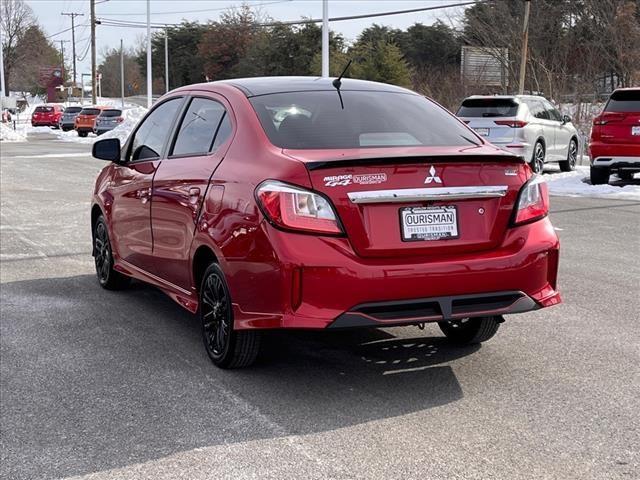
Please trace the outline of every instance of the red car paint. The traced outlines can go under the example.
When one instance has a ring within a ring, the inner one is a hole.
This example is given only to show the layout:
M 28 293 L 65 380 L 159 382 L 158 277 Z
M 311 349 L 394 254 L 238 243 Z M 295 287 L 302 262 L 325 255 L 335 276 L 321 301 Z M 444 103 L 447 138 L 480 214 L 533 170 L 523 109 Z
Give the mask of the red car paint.
M 603 170 L 608 173 L 621 172 L 632 174 L 640 171 L 640 88 L 623 88 L 615 90 L 611 95 L 602 112 L 594 118 L 588 150 L 592 168 Z
M 46 126 L 58 128 L 59 122 L 64 110 L 62 106 L 55 104 L 50 105 L 44 105 L 36 107 L 32 115 L 31 120 L 32 126 Z
M 282 149 L 270 141 L 248 97 L 261 81 L 275 92 L 320 89 L 337 93 L 328 81 L 283 78 L 228 81 L 188 86 L 172 91 L 159 100 L 157 106 L 175 97 L 186 103 L 190 96 L 212 98 L 225 107 L 233 130 L 215 153 L 173 158 L 165 157 L 132 163 L 112 163 L 105 167 L 96 181 L 92 210 L 93 222 L 102 213 L 107 221 L 116 270 L 157 286 L 192 313 L 198 310 L 199 271 L 214 257 L 225 274 L 232 299 L 234 329 L 293 328 L 324 329 L 346 314 L 368 325 L 412 324 L 443 319 L 446 312 L 395 317 L 387 321 L 361 305 L 379 302 L 399 303 L 419 299 L 521 291 L 524 297 L 474 313 L 500 314 L 550 306 L 561 302 L 556 283 L 559 242 L 547 216 L 548 198 L 521 214 L 522 224 L 514 225 L 516 205 L 532 173 L 522 159 L 489 145 L 464 126 L 473 142 L 466 146 L 408 146 L 331 149 Z M 317 233 L 292 230 L 267 214 L 259 188 L 267 179 L 318 193 L 332 204 L 338 218 L 338 232 Z M 426 205 L 458 207 L 459 238 L 403 242 L 399 230 L 399 209 Z M 348 195 L 385 190 L 482 187 L 504 185 L 504 196 L 455 200 L 355 203 Z M 343 96 L 349 102 L 348 88 L 391 89 L 396 87 L 344 79 Z M 453 302 L 449 318 L 467 314 L 464 299 Z M 333 178 L 348 175 L 362 183 L 331 184 Z M 440 114 L 447 121 L 454 117 L 443 109 Z M 130 151 L 131 137 L 123 147 L 125 154 Z M 164 134 L 168 140 L 173 134 L 170 127 Z M 518 303 L 530 305 L 515 310 Z

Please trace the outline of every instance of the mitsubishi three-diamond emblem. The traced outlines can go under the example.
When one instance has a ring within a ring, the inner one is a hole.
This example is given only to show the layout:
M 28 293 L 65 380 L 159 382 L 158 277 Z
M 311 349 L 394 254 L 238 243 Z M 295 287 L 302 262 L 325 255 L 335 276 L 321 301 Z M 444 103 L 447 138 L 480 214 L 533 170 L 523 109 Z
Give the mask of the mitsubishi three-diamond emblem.
M 424 182 L 425 184 L 429 184 L 434 183 L 440 184 L 443 182 L 442 181 L 439 176 L 436 175 L 436 170 L 434 166 L 432 165 L 429 170 L 429 174 L 426 178 Z

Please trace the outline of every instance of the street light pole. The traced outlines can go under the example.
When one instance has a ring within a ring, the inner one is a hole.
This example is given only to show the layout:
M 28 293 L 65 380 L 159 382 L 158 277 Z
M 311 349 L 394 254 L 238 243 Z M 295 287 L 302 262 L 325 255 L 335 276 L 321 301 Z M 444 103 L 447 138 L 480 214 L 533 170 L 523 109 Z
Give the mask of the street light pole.
M 5 84 L 4 65 L 3 51 L 2 46 L 2 29 L 0 26 L 0 81 L 1 85 L 0 86 L 0 97 L 4 97 L 6 92 L 8 97 L 9 91 Z M 3 103 L 0 99 L 0 105 Z
M 151 68 L 152 70 L 151 51 L 151 42 L 150 13 L 150 0 L 147 0 L 147 57 L 146 61 L 147 73 L 147 108 L 151 108 L 152 102 L 152 75 Z
M 322 36 L 322 77 L 329 77 L 329 31 L 328 8 L 328 0 L 323 0 L 323 13 Z
M 95 0 L 90 0 L 91 31 L 91 63 L 92 85 L 92 103 L 96 104 L 97 101 L 96 96 L 97 73 L 96 68 L 96 39 L 95 30 L 96 26 L 95 9 Z
M 124 107 L 124 66 L 123 45 L 123 39 L 121 39 L 120 42 L 120 65 L 121 87 L 121 105 L 123 109 Z
M 165 63 L 165 74 L 166 92 L 169 92 L 169 65 L 168 60 L 169 62 L 168 45 L 168 28 L 166 28 L 165 31 L 165 59 L 164 57 Z

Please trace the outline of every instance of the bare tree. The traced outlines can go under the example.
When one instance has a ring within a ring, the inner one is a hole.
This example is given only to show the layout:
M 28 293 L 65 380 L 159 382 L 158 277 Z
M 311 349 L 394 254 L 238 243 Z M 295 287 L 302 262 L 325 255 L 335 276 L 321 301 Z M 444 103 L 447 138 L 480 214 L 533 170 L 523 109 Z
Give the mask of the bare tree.
M 16 47 L 29 28 L 36 24 L 32 9 L 22 0 L 3 0 L 0 4 L 0 22 L 3 32 L 3 41 L 2 45 L 5 65 L 5 79 L 11 78 L 11 74 L 19 58 L 20 54 Z M 5 87 L 5 95 L 9 96 L 9 89 Z

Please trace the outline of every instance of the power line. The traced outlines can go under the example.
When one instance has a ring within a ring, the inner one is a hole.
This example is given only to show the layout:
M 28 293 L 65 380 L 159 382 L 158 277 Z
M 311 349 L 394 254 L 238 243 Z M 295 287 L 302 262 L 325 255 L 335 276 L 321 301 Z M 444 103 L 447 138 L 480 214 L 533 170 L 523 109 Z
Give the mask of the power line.
M 329 18 L 329 22 L 345 21 L 350 20 L 379 17 L 430 11 L 456 7 L 472 5 L 486 1 L 487 0 L 474 0 L 452 4 L 393 11 Z M 131 21 L 110 19 L 102 17 L 99 20 L 100 24 L 107 26 L 118 27 L 146 28 L 146 22 Z M 256 24 L 258 26 L 267 27 L 281 25 L 301 25 L 315 23 L 322 23 L 322 18 L 316 19 L 307 19 L 287 21 L 282 21 L 268 22 Z M 153 28 L 177 27 L 182 25 L 179 23 L 169 23 L 155 22 L 151 24 Z
M 227 10 L 232 7 L 218 7 L 220 8 L 202 9 L 196 10 L 156 12 L 152 13 L 155 15 L 170 15 L 175 14 L 196 13 L 200 13 Z M 109 13 L 108 15 L 104 15 L 103 18 L 106 18 L 116 16 L 145 16 L 147 13 Z M 288 3 L 294 0 L 279 0 L 275 1 L 267 2 L 256 4 L 251 5 L 251 7 L 258 7 L 270 5 L 284 3 Z

